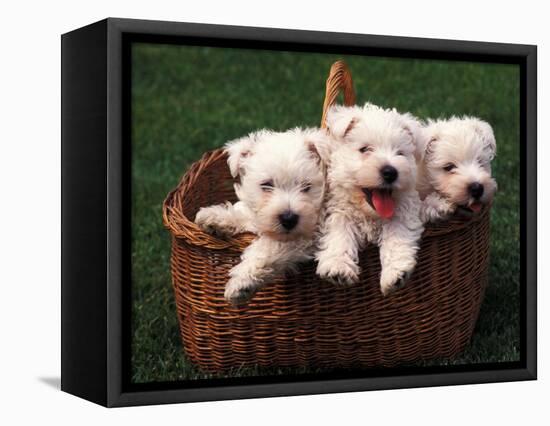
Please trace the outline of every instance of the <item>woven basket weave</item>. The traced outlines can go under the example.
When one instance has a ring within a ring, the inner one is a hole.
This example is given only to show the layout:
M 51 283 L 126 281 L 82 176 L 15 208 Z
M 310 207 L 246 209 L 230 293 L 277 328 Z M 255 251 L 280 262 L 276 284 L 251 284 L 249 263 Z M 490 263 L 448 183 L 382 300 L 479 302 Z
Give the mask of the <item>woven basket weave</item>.
M 369 246 L 360 256 L 361 275 L 359 284 L 348 287 L 337 287 L 316 277 L 314 262 L 303 266 L 298 274 L 290 274 L 273 279 L 243 307 L 232 307 L 223 298 L 229 270 L 238 263 L 241 252 L 255 237 L 247 233 L 223 240 L 205 233 L 192 222 L 200 207 L 235 200 L 233 184 L 222 149 L 207 153 L 189 169 L 175 189 L 167 195 L 163 208 L 163 219 L 172 236 L 171 269 L 181 335 L 185 352 L 190 359 L 204 371 L 219 372 L 246 366 L 372 367 L 393 365 L 421 360 L 453 356 L 460 352 L 471 338 L 486 285 L 489 259 L 489 208 L 471 220 L 454 219 L 438 225 L 429 225 L 423 235 L 416 269 L 411 279 L 404 288 L 387 297 L 381 295 L 379 284 L 380 265 L 377 246 Z M 335 62 L 328 77 L 323 117 L 343 89 L 345 105 L 353 105 L 355 97 L 350 74 L 344 62 Z

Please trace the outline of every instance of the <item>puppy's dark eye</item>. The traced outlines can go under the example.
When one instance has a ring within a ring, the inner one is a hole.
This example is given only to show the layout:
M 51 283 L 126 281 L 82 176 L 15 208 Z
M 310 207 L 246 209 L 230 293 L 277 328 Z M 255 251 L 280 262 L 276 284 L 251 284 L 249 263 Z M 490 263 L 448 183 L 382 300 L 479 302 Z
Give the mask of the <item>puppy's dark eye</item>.
M 367 145 L 368 146 L 365 146 L 359 149 L 359 152 L 364 153 L 368 152 L 372 152 L 373 150 L 373 148 Z
M 301 191 L 305 193 L 309 192 L 311 188 L 311 183 L 307 183 L 303 185 L 302 184 L 302 188 Z
M 449 172 L 456 168 L 456 165 L 452 163 L 450 163 L 446 165 L 443 168 L 443 170 L 447 171 L 445 172 Z
M 272 179 L 261 183 L 260 186 L 263 191 L 268 192 L 272 191 L 274 187 Z
M 405 153 L 402 151 L 398 151 L 396 154 L 396 155 L 401 156 L 405 156 Z

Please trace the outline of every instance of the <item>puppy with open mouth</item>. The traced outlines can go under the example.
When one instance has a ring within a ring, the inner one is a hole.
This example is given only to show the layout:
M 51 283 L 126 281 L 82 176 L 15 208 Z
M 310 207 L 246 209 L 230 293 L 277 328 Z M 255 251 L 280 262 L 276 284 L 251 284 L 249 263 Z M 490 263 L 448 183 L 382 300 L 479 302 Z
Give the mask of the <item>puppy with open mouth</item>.
M 456 212 L 468 215 L 477 214 L 484 205 L 491 203 L 497 188 L 496 182 L 491 175 L 491 163 L 496 153 L 496 143 L 492 127 L 486 122 L 473 117 L 454 118 L 428 121 L 423 131 L 423 143 L 419 145 L 419 158 L 417 188 L 423 201 L 421 209 L 421 218 L 424 223 L 444 220 Z
M 379 245 L 381 266 L 380 284 L 382 293 L 386 295 L 404 284 L 415 267 L 419 240 L 424 228 L 419 218 L 420 199 L 416 190 L 416 145 L 421 133 L 421 125 L 413 116 L 367 103 L 364 107 L 332 107 L 327 114 L 327 124 L 329 136 L 327 143 L 319 152 L 327 164 L 327 178 L 328 192 L 323 217 L 318 251 L 316 255 L 318 262 L 317 272 L 320 277 L 337 283 L 352 284 L 358 280 L 360 269 L 358 263 L 360 250 L 369 242 Z
M 240 182 L 235 185 L 235 191 L 239 201 L 233 204 L 229 203 L 200 208 L 194 220 L 205 231 L 220 235 L 233 235 L 245 232 L 253 232 L 258 236 L 243 252 L 240 262 L 231 269 L 225 291 L 225 299 L 236 305 L 248 301 L 267 280 L 275 275 L 294 268 L 301 262 L 313 259 L 315 238 L 318 231 L 318 222 L 324 197 L 325 185 L 324 166 L 316 148 L 316 141 L 326 138 L 325 132 L 318 129 L 294 129 L 285 132 L 259 131 L 226 144 L 229 168 L 233 177 L 239 177 Z

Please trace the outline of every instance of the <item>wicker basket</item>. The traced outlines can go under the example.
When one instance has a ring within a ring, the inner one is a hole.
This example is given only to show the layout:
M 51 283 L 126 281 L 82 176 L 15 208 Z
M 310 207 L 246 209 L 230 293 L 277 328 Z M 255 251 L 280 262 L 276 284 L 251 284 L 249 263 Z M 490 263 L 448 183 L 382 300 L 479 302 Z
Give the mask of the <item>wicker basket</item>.
M 416 269 L 410 282 L 402 289 L 387 297 L 382 296 L 379 287 L 380 264 L 377 247 L 369 246 L 360 257 L 362 273 L 358 284 L 350 287 L 338 287 L 317 278 L 314 263 L 304 265 L 299 274 L 281 276 L 268 283 L 244 307 L 232 307 L 223 298 L 229 270 L 238 262 L 243 250 L 255 236 L 246 234 L 227 239 L 220 239 L 202 232 L 192 221 L 199 207 L 236 199 L 224 152 L 220 149 L 206 154 L 190 168 L 177 187 L 166 198 L 163 208 L 164 222 L 172 236 L 172 276 L 182 340 L 186 354 L 200 368 L 209 372 L 220 372 L 245 366 L 371 367 L 394 365 L 428 359 L 456 356 L 469 341 L 473 331 L 486 285 L 489 257 L 489 208 L 469 221 L 454 219 L 443 224 L 428 226 L 423 235 Z M 329 75 L 323 116 L 343 88 L 345 104 L 355 103 L 350 73 L 344 63 L 336 62 Z

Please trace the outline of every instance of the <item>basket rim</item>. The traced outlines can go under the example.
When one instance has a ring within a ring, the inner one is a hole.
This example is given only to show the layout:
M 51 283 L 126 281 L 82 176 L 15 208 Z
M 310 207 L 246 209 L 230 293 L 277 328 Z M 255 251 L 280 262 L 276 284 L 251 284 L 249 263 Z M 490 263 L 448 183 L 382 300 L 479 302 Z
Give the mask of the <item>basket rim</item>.
M 193 163 L 175 188 L 169 192 L 163 203 L 163 224 L 170 232 L 173 238 L 180 239 L 191 245 L 200 246 L 215 250 L 233 250 L 239 252 L 243 250 L 257 237 L 251 233 L 244 233 L 229 237 L 220 237 L 206 233 L 181 211 L 175 204 L 176 194 L 185 200 L 187 191 L 200 179 L 203 171 L 218 161 L 225 159 L 226 153 L 223 147 L 207 152 L 197 161 Z M 490 205 L 484 206 L 480 213 L 470 218 L 463 218 L 454 216 L 449 220 L 436 223 L 427 223 L 421 238 L 433 237 L 450 234 L 459 231 L 484 218 L 490 212 Z
M 163 221 L 164 225 L 170 232 L 172 237 L 183 240 L 192 245 L 203 246 L 215 250 L 230 250 L 241 251 L 248 246 L 255 237 L 253 233 L 245 233 L 234 236 L 229 236 L 223 238 L 209 234 L 204 231 L 189 218 L 175 205 L 175 199 L 178 194 L 184 199 L 187 192 L 197 181 L 200 177 L 203 171 L 216 162 L 226 157 L 226 152 L 222 147 L 214 150 L 205 152 L 199 160 L 193 163 L 186 173 L 185 173 L 176 187 L 168 193 L 163 203 Z

